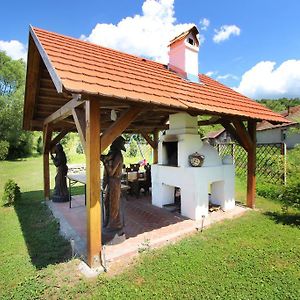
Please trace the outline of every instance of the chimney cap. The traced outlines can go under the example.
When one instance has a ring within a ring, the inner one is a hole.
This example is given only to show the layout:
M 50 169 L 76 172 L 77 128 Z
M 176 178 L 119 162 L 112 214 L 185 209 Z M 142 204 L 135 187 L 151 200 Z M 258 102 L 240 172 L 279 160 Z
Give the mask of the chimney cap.
M 199 41 L 197 37 L 197 34 L 199 34 L 199 31 L 195 25 L 191 27 L 191 28 L 177 36 L 173 39 L 170 42 L 168 46 L 170 46 L 174 43 L 187 37 L 190 33 L 194 34 L 194 35 L 197 39 L 198 44 L 199 42 Z

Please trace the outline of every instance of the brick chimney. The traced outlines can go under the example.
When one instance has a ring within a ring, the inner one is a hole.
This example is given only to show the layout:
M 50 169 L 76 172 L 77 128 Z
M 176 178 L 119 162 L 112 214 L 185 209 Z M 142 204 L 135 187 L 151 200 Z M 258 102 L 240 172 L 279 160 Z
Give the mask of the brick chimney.
M 199 32 L 196 26 L 193 27 L 171 40 L 169 46 L 170 47 L 169 54 L 169 69 L 174 71 L 189 80 L 193 82 L 199 83 L 198 59 L 199 45 L 199 41 L 198 36 Z

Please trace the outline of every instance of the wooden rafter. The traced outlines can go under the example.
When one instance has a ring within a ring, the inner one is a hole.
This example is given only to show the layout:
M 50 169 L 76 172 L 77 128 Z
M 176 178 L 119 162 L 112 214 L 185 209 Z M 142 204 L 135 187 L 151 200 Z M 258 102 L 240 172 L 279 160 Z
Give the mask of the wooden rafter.
M 72 114 L 72 110 L 82 104 L 84 101 L 78 99 L 78 97 L 75 97 L 59 109 L 53 113 L 44 120 L 44 124 L 55 123 L 62 120 L 66 118 Z
M 50 144 L 50 149 L 52 149 L 63 137 L 71 131 L 70 129 L 66 129 L 62 130 L 59 134 L 56 135 L 54 139 L 53 138 Z
M 207 120 L 202 120 L 198 121 L 198 126 L 203 126 L 208 125 L 219 124 L 221 121 L 221 117 L 219 116 L 214 116 L 209 119 Z
M 246 150 L 251 148 L 253 143 L 252 142 L 247 131 L 247 130 L 244 125 L 242 121 L 237 120 L 233 120 L 233 123 L 235 127 L 237 133 L 240 138 L 243 142 L 246 147 Z
M 241 138 L 237 132 L 234 126 L 227 121 L 222 121 L 221 123 L 222 125 L 234 138 L 246 151 L 248 151 L 247 148 L 248 150 L 247 146 Z
M 85 152 L 86 144 L 86 121 L 85 110 L 82 108 L 77 107 L 72 110 L 73 117 L 75 122 L 76 126 L 80 139 L 82 146 Z
M 140 129 L 140 133 L 152 148 L 152 149 L 156 149 L 157 147 L 157 145 L 153 139 L 152 141 L 152 138 L 148 135 L 149 134 L 145 132 L 141 130 Z
M 26 83 L 25 98 L 24 113 L 23 126 L 25 130 L 31 129 L 30 122 L 33 117 L 38 88 L 39 84 L 40 74 L 40 69 L 41 59 L 38 51 L 31 37 L 29 39 L 29 49 L 30 49 L 28 61 Z M 29 67 L 32 72 L 29 72 Z
M 120 135 L 123 133 L 130 124 L 138 115 L 142 110 L 142 108 L 140 107 L 131 107 L 121 114 L 121 116 L 108 128 L 106 130 L 101 136 L 101 153 Z

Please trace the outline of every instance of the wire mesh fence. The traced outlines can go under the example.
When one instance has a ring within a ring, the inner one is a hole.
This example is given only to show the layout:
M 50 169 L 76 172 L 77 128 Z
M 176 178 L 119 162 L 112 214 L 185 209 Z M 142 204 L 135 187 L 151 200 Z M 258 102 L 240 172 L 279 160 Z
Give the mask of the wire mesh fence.
M 267 144 L 257 144 L 256 155 L 256 176 L 262 179 L 267 182 L 274 183 L 286 183 L 286 145 L 283 143 L 269 143 Z M 218 151 L 220 156 L 223 157 L 226 155 L 231 155 L 235 164 L 236 174 L 241 175 L 247 175 L 247 153 L 244 148 L 239 145 L 234 143 L 229 144 L 217 144 L 216 147 Z

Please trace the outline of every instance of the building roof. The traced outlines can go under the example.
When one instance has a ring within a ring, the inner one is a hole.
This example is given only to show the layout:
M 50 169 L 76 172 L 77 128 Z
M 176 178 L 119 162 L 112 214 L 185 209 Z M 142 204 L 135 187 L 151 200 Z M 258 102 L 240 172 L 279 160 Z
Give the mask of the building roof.
M 205 137 L 210 139 L 214 139 L 219 137 L 225 130 L 224 128 L 216 131 L 214 131 L 208 132 Z
M 196 26 L 194 26 L 184 32 L 177 36 L 173 39 L 170 41 L 169 46 L 174 43 L 183 39 L 189 35 L 191 33 L 193 33 L 195 36 L 200 33 L 199 32 Z M 198 40 L 197 38 L 197 42 L 199 42 Z
M 286 122 L 285 118 L 205 75 L 199 74 L 201 84 L 188 81 L 169 69 L 166 65 L 143 58 L 131 55 L 66 36 L 41 29 L 30 27 L 24 114 L 24 129 L 42 130 L 42 121 L 72 98 L 72 93 L 80 93 L 86 99 L 93 97 L 98 97 L 102 112 L 106 109 L 121 109 L 132 104 L 137 104 L 147 107 L 148 111 L 140 115 L 135 124 L 141 126 L 147 122 L 153 127 L 157 128 L 171 112 L 185 111 L 194 115 L 207 114 L 239 117 L 241 119 L 267 120 L 275 123 Z M 40 64 L 36 63 L 39 55 Z
M 300 105 L 297 106 L 291 107 L 290 107 L 286 110 L 280 113 L 280 115 L 286 118 L 289 122 L 290 123 L 278 124 L 272 124 L 269 122 L 265 120 L 257 124 L 257 130 L 261 131 L 264 130 L 268 130 L 272 129 L 279 128 L 294 126 L 298 126 L 300 122 Z

